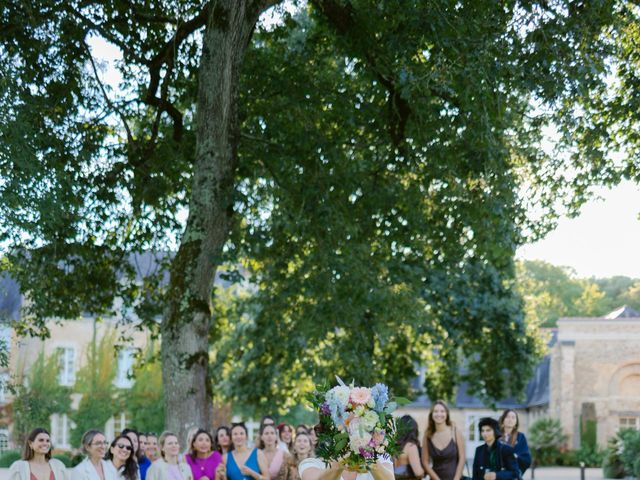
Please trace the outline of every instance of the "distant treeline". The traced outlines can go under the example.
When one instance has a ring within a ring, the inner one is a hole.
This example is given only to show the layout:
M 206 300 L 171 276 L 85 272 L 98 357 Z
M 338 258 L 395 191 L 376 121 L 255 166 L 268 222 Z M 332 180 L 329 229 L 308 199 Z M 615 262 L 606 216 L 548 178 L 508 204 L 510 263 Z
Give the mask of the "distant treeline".
M 517 263 L 517 287 L 525 301 L 525 311 L 528 319 L 539 322 L 542 327 L 554 327 L 558 319 L 565 316 L 603 316 L 623 305 L 627 305 L 640 311 L 640 279 L 623 276 L 616 276 L 608 278 L 579 278 L 571 268 L 553 265 L 543 261 L 522 261 Z

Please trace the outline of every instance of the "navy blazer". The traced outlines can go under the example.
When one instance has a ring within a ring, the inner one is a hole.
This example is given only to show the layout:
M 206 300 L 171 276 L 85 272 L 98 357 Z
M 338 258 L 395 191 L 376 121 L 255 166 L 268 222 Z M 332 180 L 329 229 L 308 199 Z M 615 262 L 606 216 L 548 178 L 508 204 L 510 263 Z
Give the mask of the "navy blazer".
M 514 449 L 510 446 L 497 441 L 495 444 L 498 451 L 497 459 L 498 467 L 496 474 L 496 480 L 509 480 L 518 478 L 518 466 L 514 453 Z M 473 465 L 473 480 L 483 480 L 485 472 L 489 469 L 489 446 L 485 443 L 476 448 Z
M 530 467 L 532 462 L 532 458 L 525 435 L 521 432 L 518 432 L 517 437 L 516 443 L 513 447 L 517 459 L 518 465 L 522 474 Z

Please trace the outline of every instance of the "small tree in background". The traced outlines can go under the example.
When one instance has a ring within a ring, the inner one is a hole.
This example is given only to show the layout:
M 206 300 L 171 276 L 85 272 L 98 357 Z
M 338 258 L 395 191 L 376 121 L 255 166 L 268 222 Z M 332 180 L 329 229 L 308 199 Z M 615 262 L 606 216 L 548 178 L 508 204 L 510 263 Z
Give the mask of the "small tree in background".
M 561 449 L 565 446 L 567 439 L 567 435 L 563 433 L 559 420 L 548 418 L 541 418 L 533 423 L 529 430 L 530 439 L 529 443 L 533 456 L 534 460 L 537 465 L 551 465 L 557 462 Z
M 151 343 L 134 367 L 135 382 L 131 389 L 122 392 L 124 407 L 130 414 L 131 423 L 137 430 L 148 432 L 161 432 L 165 427 L 165 414 L 164 393 L 158 344 Z M 188 396 L 188 391 L 183 393 Z
M 14 441 L 18 444 L 22 443 L 28 432 L 37 427 L 50 428 L 50 417 L 54 414 L 63 414 L 69 412 L 71 406 L 70 389 L 59 384 L 58 376 L 59 370 L 59 353 L 55 352 L 52 356 L 45 357 L 44 351 L 41 351 L 29 371 L 25 382 L 15 387 L 15 398 L 13 404 L 13 412 L 14 424 L 13 435 Z
M 117 337 L 117 333 L 113 328 L 109 328 L 98 342 L 97 339 L 97 320 L 94 321 L 93 338 L 87 349 L 85 366 L 78 371 L 76 386 L 76 392 L 82 394 L 78 409 L 72 413 L 71 417 L 75 425 L 71 433 L 71 440 L 73 445 L 80 445 L 82 435 L 87 430 L 97 428 L 102 430 L 109 418 L 119 410 L 116 400 L 116 388 L 114 384 L 117 364 L 114 360 L 114 347 Z

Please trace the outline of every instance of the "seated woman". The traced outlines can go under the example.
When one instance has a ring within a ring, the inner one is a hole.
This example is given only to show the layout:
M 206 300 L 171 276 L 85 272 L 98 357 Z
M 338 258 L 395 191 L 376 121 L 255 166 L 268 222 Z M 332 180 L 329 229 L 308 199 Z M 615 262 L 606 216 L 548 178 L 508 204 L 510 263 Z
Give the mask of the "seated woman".
M 518 478 L 518 466 L 514 454 L 514 450 L 509 446 L 498 441 L 501 435 L 499 428 L 499 422 L 492 418 L 486 417 L 479 420 L 479 431 L 481 436 L 485 443 L 477 447 L 474 458 L 473 467 L 473 480 L 505 480 Z

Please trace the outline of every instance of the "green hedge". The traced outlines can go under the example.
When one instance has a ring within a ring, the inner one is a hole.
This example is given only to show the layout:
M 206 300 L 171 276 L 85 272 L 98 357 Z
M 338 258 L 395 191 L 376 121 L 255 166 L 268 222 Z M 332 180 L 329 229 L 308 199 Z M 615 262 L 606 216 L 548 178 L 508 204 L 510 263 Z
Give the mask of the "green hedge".
M 0 468 L 8 468 L 14 462 L 21 459 L 21 452 L 17 450 L 8 450 L 0 454 Z

